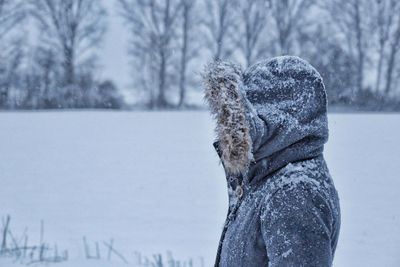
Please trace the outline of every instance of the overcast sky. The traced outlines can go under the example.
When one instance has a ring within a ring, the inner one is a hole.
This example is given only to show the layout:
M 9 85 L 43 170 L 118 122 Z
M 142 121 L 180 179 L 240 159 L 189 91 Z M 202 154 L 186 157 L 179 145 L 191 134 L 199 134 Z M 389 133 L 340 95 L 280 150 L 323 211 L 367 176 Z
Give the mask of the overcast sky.
M 101 79 L 112 79 L 121 90 L 130 90 L 130 84 L 132 81 L 129 76 L 131 69 L 129 63 L 129 59 L 127 55 L 127 42 L 129 38 L 128 34 L 128 30 L 124 27 L 122 18 L 118 14 L 116 6 L 118 0 L 102 0 L 103 4 L 107 11 L 108 15 L 107 19 L 108 21 L 108 26 L 107 31 L 104 37 L 104 41 L 98 52 L 101 67 L 100 76 Z

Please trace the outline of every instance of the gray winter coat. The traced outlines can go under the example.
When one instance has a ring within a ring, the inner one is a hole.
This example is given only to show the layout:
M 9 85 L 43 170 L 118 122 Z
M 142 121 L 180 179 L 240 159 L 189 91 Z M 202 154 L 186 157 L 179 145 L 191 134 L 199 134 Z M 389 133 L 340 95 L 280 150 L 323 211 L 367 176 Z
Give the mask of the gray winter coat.
M 326 93 L 321 76 L 308 62 L 296 57 L 284 56 L 257 63 L 243 72 L 235 64 L 218 61 L 208 65 L 204 73 L 205 97 L 216 120 L 217 141 L 214 145 L 220 157 L 226 173 L 229 196 L 229 209 L 219 246 L 215 266 L 227 267 L 288 266 L 320 267 L 331 266 L 338 238 L 340 225 L 340 213 L 338 196 L 323 157 L 323 147 L 328 138 L 327 107 Z

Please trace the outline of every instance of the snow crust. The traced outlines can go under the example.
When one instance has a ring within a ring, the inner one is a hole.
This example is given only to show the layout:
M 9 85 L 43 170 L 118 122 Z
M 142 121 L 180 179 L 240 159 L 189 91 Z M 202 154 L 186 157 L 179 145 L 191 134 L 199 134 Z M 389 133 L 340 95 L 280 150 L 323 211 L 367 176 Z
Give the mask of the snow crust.
M 45 240 L 51 244 L 57 243 L 60 249 L 69 249 L 71 261 L 56 266 L 64 267 L 99 266 L 127 266 L 116 259 L 112 262 L 94 262 L 84 260 L 82 241 L 84 235 L 91 241 L 108 241 L 114 237 L 116 248 L 128 258 L 137 250 L 150 256 L 154 253 L 163 253 L 169 250 L 179 259 L 204 257 L 204 266 L 212 266 L 228 205 L 226 183 L 222 167 L 212 145 L 214 139 L 213 124 L 207 112 L 151 112 L 147 113 L 113 112 L 23 112 L 19 113 L 0 113 L 0 175 L 2 183 L 0 187 L 0 216 L 11 215 L 13 232 L 19 234 L 27 227 L 32 242 L 39 240 L 40 220 L 45 220 Z M 329 114 L 330 138 L 325 150 L 326 160 L 341 200 L 342 226 L 334 266 L 338 267 L 355 266 L 380 266 L 397 267 L 400 263 L 400 218 L 399 169 L 400 155 L 398 137 L 400 133 L 400 115 L 347 114 Z M 18 266 L 0 260 L 0 267 Z

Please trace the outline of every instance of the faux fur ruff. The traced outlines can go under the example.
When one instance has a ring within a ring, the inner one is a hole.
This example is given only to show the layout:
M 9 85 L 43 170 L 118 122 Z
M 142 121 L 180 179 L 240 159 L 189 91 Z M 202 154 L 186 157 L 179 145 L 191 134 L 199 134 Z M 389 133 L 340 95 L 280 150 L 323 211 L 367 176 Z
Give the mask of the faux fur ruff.
M 249 124 L 246 118 L 246 114 L 245 99 L 240 90 L 242 75 L 241 68 L 230 62 L 215 61 L 207 65 L 203 75 L 203 80 L 205 87 L 205 99 L 209 106 L 212 114 L 217 121 L 216 130 L 217 138 L 219 142 L 219 148 L 222 153 L 221 159 L 227 172 L 234 175 L 241 174 L 245 174 L 252 159 L 252 144 L 250 135 Z

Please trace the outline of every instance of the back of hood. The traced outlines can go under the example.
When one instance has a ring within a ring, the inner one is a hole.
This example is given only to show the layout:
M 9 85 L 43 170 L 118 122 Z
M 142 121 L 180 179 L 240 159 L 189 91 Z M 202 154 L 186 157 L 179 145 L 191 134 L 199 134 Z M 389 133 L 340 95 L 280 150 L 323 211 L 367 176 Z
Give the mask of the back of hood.
M 325 88 L 320 74 L 307 62 L 297 57 L 289 56 L 283 56 L 259 62 L 242 72 L 240 68 L 234 64 L 229 62 L 216 61 L 208 65 L 203 75 L 205 86 L 205 98 L 217 123 L 216 130 L 218 150 L 227 175 L 240 175 L 251 181 L 258 181 L 289 163 L 316 157 L 322 154 L 324 145 L 328 138 L 327 104 Z

